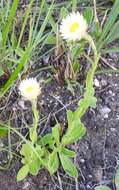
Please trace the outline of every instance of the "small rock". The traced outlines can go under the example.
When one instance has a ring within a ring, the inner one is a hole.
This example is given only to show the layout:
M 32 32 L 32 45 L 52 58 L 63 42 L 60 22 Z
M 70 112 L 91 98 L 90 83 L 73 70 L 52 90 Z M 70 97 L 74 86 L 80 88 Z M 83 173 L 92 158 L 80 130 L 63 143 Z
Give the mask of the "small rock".
M 116 129 L 114 128 L 110 128 L 110 129 L 113 133 Z
M 103 79 L 101 81 L 101 85 L 104 86 L 108 85 L 107 84 L 107 81 Z
M 23 190 L 27 190 L 30 185 L 31 184 L 27 181 L 25 181 L 23 187 L 22 188 Z
M 89 178 L 92 178 L 93 177 L 90 173 L 89 176 Z
M 99 110 L 104 119 L 108 118 L 108 115 L 111 111 L 111 109 L 106 106 L 105 106 Z
M 119 115 L 118 116 L 117 114 L 116 119 L 119 120 Z
M 110 89 L 108 92 L 111 96 L 113 93 Z
M 80 159 L 80 162 L 83 163 L 86 161 L 84 159 Z
M 94 82 L 95 87 L 100 87 L 100 83 L 99 82 L 95 77 Z
M 109 116 L 110 115 L 106 114 L 104 115 L 104 119 L 107 119 Z
M 100 113 L 103 115 L 108 114 L 111 112 L 111 109 L 106 106 L 100 109 Z
M 26 109 L 25 102 L 22 100 L 21 99 L 18 103 L 20 107 L 24 110 Z

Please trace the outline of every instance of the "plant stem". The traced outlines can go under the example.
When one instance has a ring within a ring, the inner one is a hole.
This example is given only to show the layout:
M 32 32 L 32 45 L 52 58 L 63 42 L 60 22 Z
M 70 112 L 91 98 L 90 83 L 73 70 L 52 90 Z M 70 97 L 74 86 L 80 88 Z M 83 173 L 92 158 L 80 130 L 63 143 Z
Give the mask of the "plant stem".
M 81 118 L 85 113 L 90 106 L 92 106 L 91 101 L 92 97 L 94 100 L 94 95 L 93 80 L 95 73 L 95 72 L 97 68 L 98 63 L 100 58 L 100 54 L 98 53 L 94 42 L 90 35 L 86 34 L 85 37 L 85 38 L 89 43 L 91 46 L 94 53 L 94 62 L 93 60 L 92 65 L 87 74 L 86 81 L 86 90 L 84 96 L 84 98 L 79 101 L 79 107 L 76 112 L 78 113 L 76 114 L 79 118 L 80 120 Z
M 33 122 L 33 126 L 35 130 L 37 129 L 38 125 L 39 118 L 39 114 L 37 108 L 37 101 L 35 100 L 33 101 L 32 102 L 32 109 L 34 117 Z
M 85 38 L 89 43 L 91 46 L 94 53 L 94 63 L 93 61 L 92 66 L 89 71 L 87 75 L 86 82 L 86 92 L 87 90 L 86 94 L 90 96 L 90 95 L 94 95 L 95 94 L 90 94 L 90 91 L 94 92 L 92 91 L 94 91 L 93 86 L 93 80 L 95 72 L 97 68 L 98 63 L 100 58 L 100 54 L 98 53 L 94 42 L 91 36 L 87 34 L 85 37 Z
M 33 118 L 33 126 L 34 127 L 30 128 L 30 138 L 32 142 L 32 144 L 33 144 L 37 142 L 37 130 L 39 118 L 39 114 L 37 108 L 37 100 L 33 100 L 35 101 L 32 101 L 32 109 L 34 117 Z
M 97 49 L 93 40 L 91 36 L 87 34 L 84 36 L 84 39 L 88 41 L 91 46 L 94 53 L 94 62 L 97 58 L 97 54 L 98 55 Z

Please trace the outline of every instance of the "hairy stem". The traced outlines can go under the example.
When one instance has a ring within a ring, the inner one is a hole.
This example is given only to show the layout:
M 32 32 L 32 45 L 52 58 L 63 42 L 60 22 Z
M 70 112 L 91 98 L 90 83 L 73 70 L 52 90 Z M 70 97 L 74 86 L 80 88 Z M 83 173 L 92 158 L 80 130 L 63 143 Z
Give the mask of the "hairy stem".
M 37 129 L 39 118 L 39 114 L 37 108 L 37 101 L 35 100 L 33 101 L 32 102 L 32 109 L 34 117 L 33 122 L 34 129 Z
M 93 81 L 96 69 L 97 69 L 97 66 L 100 58 L 100 54 L 98 53 L 94 42 L 90 35 L 87 34 L 85 37 L 85 38 L 91 46 L 94 53 L 94 60 L 91 67 L 88 72 L 87 74 L 86 81 L 86 90 L 84 96 L 84 98 L 79 101 L 79 107 L 76 112 L 78 113 L 76 115 L 80 118 L 84 115 L 87 110 L 91 105 L 91 99 L 94 98 L 94 94 Z
M 37 130 L 39 118 L 39 114 L 37 108 L 37 100 L 33 100 L 35 101 L 32 101 L 32 109 L 34 117 L 33 118 L 33 126 L 30 130 L 30 138 L 33 144 L 37 141 Z

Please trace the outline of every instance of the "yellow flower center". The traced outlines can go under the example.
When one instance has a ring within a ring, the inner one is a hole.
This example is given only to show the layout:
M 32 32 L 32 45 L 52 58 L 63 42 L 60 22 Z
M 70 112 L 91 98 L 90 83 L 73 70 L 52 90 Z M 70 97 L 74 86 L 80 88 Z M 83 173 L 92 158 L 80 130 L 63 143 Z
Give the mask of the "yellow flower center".
M 78 29 L 80 28 L 78 27 L 80 27 L 78 22 L 74 22 L 70 27 L 70 32 L 73 33 Z
M 34 88 L 30 86 L 30 88 L 29 86 L 26 90 L 27 93 L 32 93 L 33 89 Z

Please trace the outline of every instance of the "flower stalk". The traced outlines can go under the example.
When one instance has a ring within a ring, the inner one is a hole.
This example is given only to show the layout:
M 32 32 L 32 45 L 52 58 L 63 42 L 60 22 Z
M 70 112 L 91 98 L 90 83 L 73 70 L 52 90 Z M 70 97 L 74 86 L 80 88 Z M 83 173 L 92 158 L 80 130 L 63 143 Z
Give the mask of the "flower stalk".
M 33 126 L 30 130 L 30 138 L 33 144 L 36 142 L 37 142 L 37 130 L 39 118 L 39 113 L 37 109 L 37 100 L 38 99 L 34 100 L 31 102 L 32 104 L 33 120 Z

